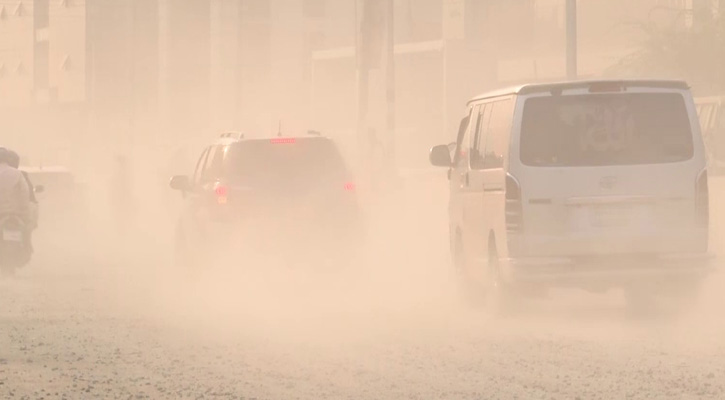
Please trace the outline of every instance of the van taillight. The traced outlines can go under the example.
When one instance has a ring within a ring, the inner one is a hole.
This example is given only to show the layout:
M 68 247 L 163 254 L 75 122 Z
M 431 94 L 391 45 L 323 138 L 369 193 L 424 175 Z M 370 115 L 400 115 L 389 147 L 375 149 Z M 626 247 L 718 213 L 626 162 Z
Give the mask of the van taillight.
M 523 213 L 521 187 L 516 179 L 512 175 L 508 174 L 506 176 L 506 188 L 505 197 L 506 201 L 505 206 L 505 216 L 507 232 L 510 233 L 519 233 L 523 231 Z
M 698 220 L 702 227 L 708 230 L 709 224 L 709 190 L 707 169 L 701 171 L 697 178 L 696 185 L 696 209 Z

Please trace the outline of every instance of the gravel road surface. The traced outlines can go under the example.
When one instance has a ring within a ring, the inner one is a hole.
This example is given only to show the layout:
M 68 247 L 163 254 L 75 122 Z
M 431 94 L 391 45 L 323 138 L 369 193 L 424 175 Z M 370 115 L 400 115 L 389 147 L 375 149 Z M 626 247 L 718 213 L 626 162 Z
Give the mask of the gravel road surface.
M 0 399 L 621 399 L 725 399 L 725 279 L 716 274 L 707 284 L 697 305 L 679 317 L 631 318 L 620 292 L 597 295 L 575 292 L 555 293 L 551 298 L 531 303 L 523 314 L 499 321 L 461 303 L 449 272 L 443 215 L 445 204 L 440 201 L 398 211 L 396 219 L 382 219 L 370 249 L 364 273 L 313 273 L 294 266 L 281 267 L 266 259 L 237 270 L 215 270 L 190 283 L 166 262 L 167 238 L 162 234 L 142 241 L 147 245 L 127 246 L 125 251 L 99 245 L 86 252 L 76 246 L 44 246 L 39 242 L 37 260 L 13 278 L 0 281 Z M 712 217 L 720 221 L 717 204 Z

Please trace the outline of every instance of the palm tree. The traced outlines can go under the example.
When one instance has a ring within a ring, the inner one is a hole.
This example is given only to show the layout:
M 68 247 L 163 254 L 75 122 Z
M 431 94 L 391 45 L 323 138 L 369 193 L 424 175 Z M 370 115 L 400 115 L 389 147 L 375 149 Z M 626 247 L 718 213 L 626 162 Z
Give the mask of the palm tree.
M 725 11 L 718 19 L 711 13 L 695 15 L 692 27 L 682 30 L 675 25 L 664 27 L 651 23 L 641 25 L 646 37 L 637 49 L 623 58 L 605 72 L 607 75 L 621 77 L 686 79 L 692 86 L 694 91 L 704 94 L 725 94 Z

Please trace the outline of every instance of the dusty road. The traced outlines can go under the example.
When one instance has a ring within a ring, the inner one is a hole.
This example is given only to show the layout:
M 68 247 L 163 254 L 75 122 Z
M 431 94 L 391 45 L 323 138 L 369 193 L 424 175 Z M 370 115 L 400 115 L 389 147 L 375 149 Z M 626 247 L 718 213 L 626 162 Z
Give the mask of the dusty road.
M 279 270 L 260 261 L 266 273 L 216 271 L 193 283 L 180 280 L 158 253 L 116 252 L 93 258 L 80 252 L 45 251 L 14 279 L 0 281 L 0 398 L 29 399 L 142 399 L 578 399 L 666 399 L 725 398 L 725 294 L 722 276 L 715 276 L 704 291 L 699 305 L 679 319 L 633 319 L 627 316 L 621 294 L 591 295 L 573 292 L 556 294 L 551 300 L 534 303 L 524 315 L 497 322 L 463 305 L 455 294 L 447 269 L 445 229 L 440 220 L 420 218 L 419 210 L 412 206 L 403 217 L 405 228 L 378 227 L 388 233 L 372 246 L 366 274 L 332 277 L 295 270 Z

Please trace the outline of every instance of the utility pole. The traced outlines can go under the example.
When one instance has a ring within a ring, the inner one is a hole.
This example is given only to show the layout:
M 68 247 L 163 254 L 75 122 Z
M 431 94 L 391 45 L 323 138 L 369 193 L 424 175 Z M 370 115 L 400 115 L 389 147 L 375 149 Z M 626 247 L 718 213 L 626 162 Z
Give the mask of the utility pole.
M 367 31 L 365 17 L 367 8 L 367 4 L 366 0 L 355 0 L 355 22 L 356 59 L 357 113 L 357 137 L 358 147 L 361 151 L 360 158 L 363 165 L 366 164 L 368 157 L 368 147 L 366 139 L 367 133 L 367 118 L 369 95 L 369 76 L 368 63 L 366 59 L 369 53 L 366 49 L 366 36 Z M 362 7 L 358 6 L 362 2 Z
M 127 43 L 127 54 L 130 66 L 129 71 L 129 83 L 130 89 L 128 94 L 128 115 L 129 131 L 126 137 L 127 155 L 134 151 L 133 150 L 137 133 L 136 115 L 137 97 L 136 87 L 137 83 L 137 32 L 136 34 L 137 25 L 136 21 L 137 15 L 137 0 L 132 0 L 129 4 L 129 27 Z
M 364 170 L 373 171 L 373 155 L 378 146 L 376 130 L 370 126 L 369 119 L 370 71 L 374 69 L 383 69 L 382 60 L 385 42 L 386 6 L 388 0 L 359 0 L 362 6 L 356 8 L 359 24 L 356 24 L 357 54 L 358 136 L 358 145 L 361 166 Z M 371 175 L 371 181 L 375 179 Z
M 387 133 L 385 161 L 388 171 L 396 171 L 396 92 L 395 94 L 396 85 L 395 72 L 396 74 L 395 62 L 394 9 L 394 0 L 386 0 L 386 11 L 386 87 L 387 109 L 386 122 L 387 120 Z
M 571 80 L 576 79 L 578 75 L 577 57 L 577 0 L 566 0 L 566 37 L 567 45 L 566 49 L 567 67 L 567 78 Z
M 33 4 L 33 87 L 34 103 L 51 101 L 49 79 L 49 37 L 48 35 L 50 23 L 50 8 L 48 0 L 35 0 Z
M 358 141 L 362 168 L 371 167 L 371 177 L 383 167 L 388 169 L 396 167 L 395 155 L 396 105 L 395 85 L 394 0 L 360 0 L 363 7 L 356 7 L 356 24 L 358 127 Z M 381 97 L 376 104 L 384 104 L 386 108 L 375 113 L 375 126 L 370 126 L 369 98 L 370 94 L 370 70 L 376 70 L 383 79 L 379 88 L 376 84 L 376 89 L 383 89 L 384 101 Z M 379 165 L 375 165 L 374 157 L 376 150 L 381 157 Z M 382 131 L 385 134 L 379 137 L 378 131 Z M 382 177 L 374 176 L 373 179 Z

